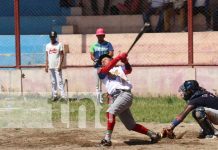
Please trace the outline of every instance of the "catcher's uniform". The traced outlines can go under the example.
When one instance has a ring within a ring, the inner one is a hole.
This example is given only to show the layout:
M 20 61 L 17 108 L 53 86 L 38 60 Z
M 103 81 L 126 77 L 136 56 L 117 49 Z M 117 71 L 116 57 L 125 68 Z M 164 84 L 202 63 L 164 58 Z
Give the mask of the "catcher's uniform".
M 58 67 L 60 64 L 60 52 L 63 51 L 63 47 L 61 43 L 57 42 L 55 44 L 49 43 L 46 46 L 46 51 L 48 55 L 48 63 L 50 74 L 51 81 L 52 87 L 52 97 L 57 97 L 57 87 L 58 87 L 60 91 L 61 97 L 65 98 L 66 97 L 65 94 L 63 82 L 62 75 L 62 71 L 58 71 Z
M 170 127 L 164 129 L 171 131 L 173 131 L 175 128 L 177 126 L 185 119 L 190 112 L 192 112 L 193 117 L 201 127 L 201 131 L 198 137 L 201 138 L 213 138 L 214 136 L 218 136 L 218 130 L 212 125 L 214 124 L 218 124 L 218 98 L 213 94 L 209 92 L 205 89 L 199 86 L 199 83 L 195 80 L 187 80 L 180 86 L 179 91 L 180 92 L 182 97 L 187 103 L 186 107 L 184 109 L 171 123 Z
M 119 117 L 122 122 L 128 130 L 129 130 L 133 129 L 136 123 L 129 109 L 132 104 L 132 101 L 133 97 L 131 92 L 132 86 L 132 85 L 124 72 L 125 67 L 124 66 L 120 66 L 118 67 L 113 67 L 106 76 L 102 80 L 103 84 L 106 86 L 107 92 L 111 95 L 110 106 L 107 111 L 108 112 Z
M 201 107 L 204 107 L 206 114 L 211 122 L 217 125 L 218 125 L 218 97 L 217 97 L 213 95 L 208 92 L 209 93 L 205 92 L 205 93 L 203 92 L 201 93 L 195 97 L 191 98 L 189 102 L 188 101 L 188 105 L 190 105 L 194 106 L 193 110 L 194 109 Z

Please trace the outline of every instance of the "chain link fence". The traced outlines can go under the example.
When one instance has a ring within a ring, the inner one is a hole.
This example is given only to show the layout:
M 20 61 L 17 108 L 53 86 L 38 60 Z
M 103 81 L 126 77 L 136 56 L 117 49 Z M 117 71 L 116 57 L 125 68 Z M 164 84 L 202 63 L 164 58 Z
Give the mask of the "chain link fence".
M 217 20 L 216 22 L 218 15 L 217 16 L 218 5 L 218 1 L 214 0 L 197 0 L 193 1 L 193 31 L 195 31 L 194 36 L 193 46 L 194 62 L 196 64 L 212 65 L 216 65 L 218 64 L 217 57 L 217 52 L 216 54 L 217 48 L 216 40 L 217 33 L 214 31 L 217 31 Z M 201 34 L 199 32 L 200 30 Z
M 142 26 L 146 21 L 152 25 L 144 31 L 146 32 L 137 44 L 133 53 L 137 54 L 138 60 L 133 62 L 139 65 L 173 65 L 188 64 L 188 30 L 187 26 L 188 22 L 188 9 L 186 0 L 36 0 L 20 0 L 20 27 L 21 39 L 20 43 L 21 49 L 21 65 L 40 65 L 45 63 L 45 45 L 49 42 L 48 33 L 52 30 L 56 30 L 61 37 L 60 41 L 64 43 L 70 49 L 69 57 L 86 52 L 86 57 L 89 57 L 89 49 L 92 43 L 96 42 L 95 32 L 98 27 L 102 27 L 107 31 L 106 40 L 110 41 L 117 52 L 127 50 L 133 41 Z M 216 32 L 211 31 L 218 31 L 218 2 L 215 0 L 193 0 L 193 7 L 192 5 L 193 15 L 194 47 L 194 64 L 217 65 L 216 42 Z M 14 0 L 0 0 L 0 60 L 0 66 L 13 66 L 16 64 L 15 57 L 14 17 Z M 65 34 L 69 35 L 70 39 L 64 38 Z
M 15 52 L 15 41 L 14 30 L 11 29 L 14 29 L 14 12 L 12 8 L 14 7 L 14 1 L 12 0 L 6 0 L 8 1 L 1 0 L 0 3 L 1 3 L 0 8 L 0 66 L 14 66 L 16 65 Z

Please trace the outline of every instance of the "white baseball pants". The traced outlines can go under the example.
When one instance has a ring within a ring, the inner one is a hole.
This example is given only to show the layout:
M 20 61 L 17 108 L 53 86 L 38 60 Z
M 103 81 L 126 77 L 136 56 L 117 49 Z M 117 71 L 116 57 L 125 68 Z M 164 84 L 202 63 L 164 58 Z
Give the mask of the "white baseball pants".
M 62 71 L 59 72 L 58 69 L 48 69 L 50 70 L 50 74 L 52 89 L 52 97 L 57 97 L 58 94 L 57 89 L 61 90 L 60 91 L 60 94 L 62 98 L 66 98 L 64 87 L 62 76 Z

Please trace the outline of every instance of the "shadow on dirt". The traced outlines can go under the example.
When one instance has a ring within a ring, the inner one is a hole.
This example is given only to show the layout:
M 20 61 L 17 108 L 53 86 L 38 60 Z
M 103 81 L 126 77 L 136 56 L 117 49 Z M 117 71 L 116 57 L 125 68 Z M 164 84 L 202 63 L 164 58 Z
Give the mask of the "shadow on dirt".
M 148 145 L 153 144 L 149 141 L 138 139 L 131 139 L 128 141 L 124 141 L 125 144 L 130 145 Z

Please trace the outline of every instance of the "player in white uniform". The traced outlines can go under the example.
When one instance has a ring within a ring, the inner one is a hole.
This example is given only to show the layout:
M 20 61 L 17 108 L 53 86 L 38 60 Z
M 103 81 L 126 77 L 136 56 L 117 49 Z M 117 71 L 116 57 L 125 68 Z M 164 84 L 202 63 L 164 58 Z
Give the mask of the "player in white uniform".
M 52 98 L 54 101 L 57 100 L 58 93 L 57 92 L 57 88 L 59 88 L 62 100 L 66 100 L 62 76 L 62 65 L 64 57 L 63 48 L 62 44 L 57 41 L 56 38 L 57 38 L 57 34 L 55 31 L 51 31 L 50 35 L 49 33 L 50 41 L 51 42 L 46 45 L 46 65 L 45 70 L 47 73 L 49 69 L 51 79 L 52 89 Z
M 126 53 L 122 53 L 113 59 L 109 55 L 105 54 L 99 57 L 98 63 L 103 66 L 99 69 L 99 70 L 98 74 L 103 83 L 106 87 L 107 92 L 109 93 L 111 97 L 111 101 L 110 106 L 107 111 L 107 131 L 105 137 L 101 142 L 102 147 L 103 146 L 112 146 L 111 137 L 115 123 L 115 116 L 118 116 L 127 129 L 130 130 L 147 135 L 151 138 L 151 142 L 155 143 L 156 142 L 161 139 L 160 138 L 160 134 L 152 131 L 139 124 L 136 124 L 136 123 L 133 117 L 129 108 L 130 108 L 132 103 L 133 97 L 131 92 L 132 86 L 126 75 L 131 73 L 132 69 L 127 59 L 127 55 Z M 120 61 L 125 64 L 122 66 L 115 67 L 115 65 Z

